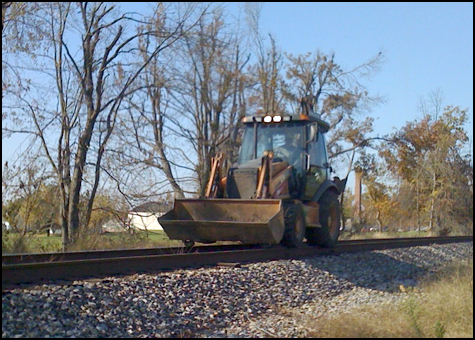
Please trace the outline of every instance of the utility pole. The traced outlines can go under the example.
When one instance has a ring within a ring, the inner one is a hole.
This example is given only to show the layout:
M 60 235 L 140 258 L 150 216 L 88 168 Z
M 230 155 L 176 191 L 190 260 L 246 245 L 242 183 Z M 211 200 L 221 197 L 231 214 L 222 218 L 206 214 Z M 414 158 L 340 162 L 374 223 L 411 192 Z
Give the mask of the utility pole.
M 362 182 L 361 177 L 362 179 L 362 172 L 360 171 L 355 171 L 355 201 L 354 203 L 356 208 L 355 219 L 359 224 L 361 220 L 361 200 Z

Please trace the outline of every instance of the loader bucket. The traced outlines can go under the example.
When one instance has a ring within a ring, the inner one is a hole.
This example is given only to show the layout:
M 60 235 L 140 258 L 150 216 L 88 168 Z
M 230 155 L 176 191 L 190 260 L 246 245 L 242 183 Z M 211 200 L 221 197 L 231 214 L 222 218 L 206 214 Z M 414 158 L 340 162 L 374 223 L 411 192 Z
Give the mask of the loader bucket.
M 172 210 L 159 218 L 159 222 L 170 239 L 197 242 L 238 241 L 248 244 L 278 244 L 283 237 L 285 226 L 283 209 L 281 200 L 271 199 L 253 199 L 249 200 L 235 199 L 176 199 Z

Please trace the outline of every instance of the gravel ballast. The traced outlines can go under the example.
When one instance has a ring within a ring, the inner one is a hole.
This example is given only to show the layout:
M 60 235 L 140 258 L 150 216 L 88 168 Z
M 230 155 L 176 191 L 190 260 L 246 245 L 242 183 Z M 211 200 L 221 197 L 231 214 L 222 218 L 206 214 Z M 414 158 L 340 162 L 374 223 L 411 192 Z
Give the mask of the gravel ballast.
M 322 256 L 300 260 L 285 260 L 248 264 L 236 267 L 211 267 L 164 272 L 157 274 L 139 274 L 118 278 L 112 277 L 100 280 L 79 281 L 66 285 L 53 284 L 3 291 L 2 296 L 2 337 L 238 337 L 299 337 L 307 335 L 299 320 L 304 316 L 318 317 L 364 304 L 380 304 L 393 303 L 404 298 L 399 286 L 409 287 L 416 286 L 424 276 L 440 269 L 455 260 L 473 259 L 473 242 L 468 242 L 346 254 Z

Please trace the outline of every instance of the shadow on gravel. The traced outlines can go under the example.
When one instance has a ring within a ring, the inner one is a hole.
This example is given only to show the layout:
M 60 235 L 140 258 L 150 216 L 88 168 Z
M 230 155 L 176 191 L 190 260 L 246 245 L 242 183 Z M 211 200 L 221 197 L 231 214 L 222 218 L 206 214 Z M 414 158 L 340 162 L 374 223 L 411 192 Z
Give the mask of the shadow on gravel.
M 304 260 L 317 269 L 325 271 L 337 277 L 337 278 L 346 280 L 360 287 L 388 292 L 392 292 L 399 291 L 400 284 L 406 287 L 412 287 L 418 284 L 422 278 L 426 278 L 428 274 L 436 271 L 442 266 L 454 259 L 463 256 L 458 256 L 449 250 L 444 251 L 443 248 L 436 251 L 430 247 L 414 247 L 410 248 L 402 248 L 383 251 L 362 252 L 327 256 Z

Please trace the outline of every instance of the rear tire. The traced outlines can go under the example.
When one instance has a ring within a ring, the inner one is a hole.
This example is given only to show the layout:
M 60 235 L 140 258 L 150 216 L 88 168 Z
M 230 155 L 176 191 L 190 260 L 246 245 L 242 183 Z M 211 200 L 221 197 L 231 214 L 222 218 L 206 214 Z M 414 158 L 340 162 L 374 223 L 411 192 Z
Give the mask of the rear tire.
M 289 248 L 293 248 L 301 246 L 305 237 L 305 233 L 306 227 L 305 222 L 305 218 L 302 206 L 299 204 L 293 204 L 286 208 L 285 213 L 285 230 L 283 238 L 281 244 Z
M 309 228 L 306 232 L 307 244 L 319 246 L 326 248 L 333 248 L 336 244 L 339 236 L 340 224 L 340 208 L 337 194 L 328 190 L 321 198 L 319 201 L 319 221 L 322 227 L 318 228 Z

